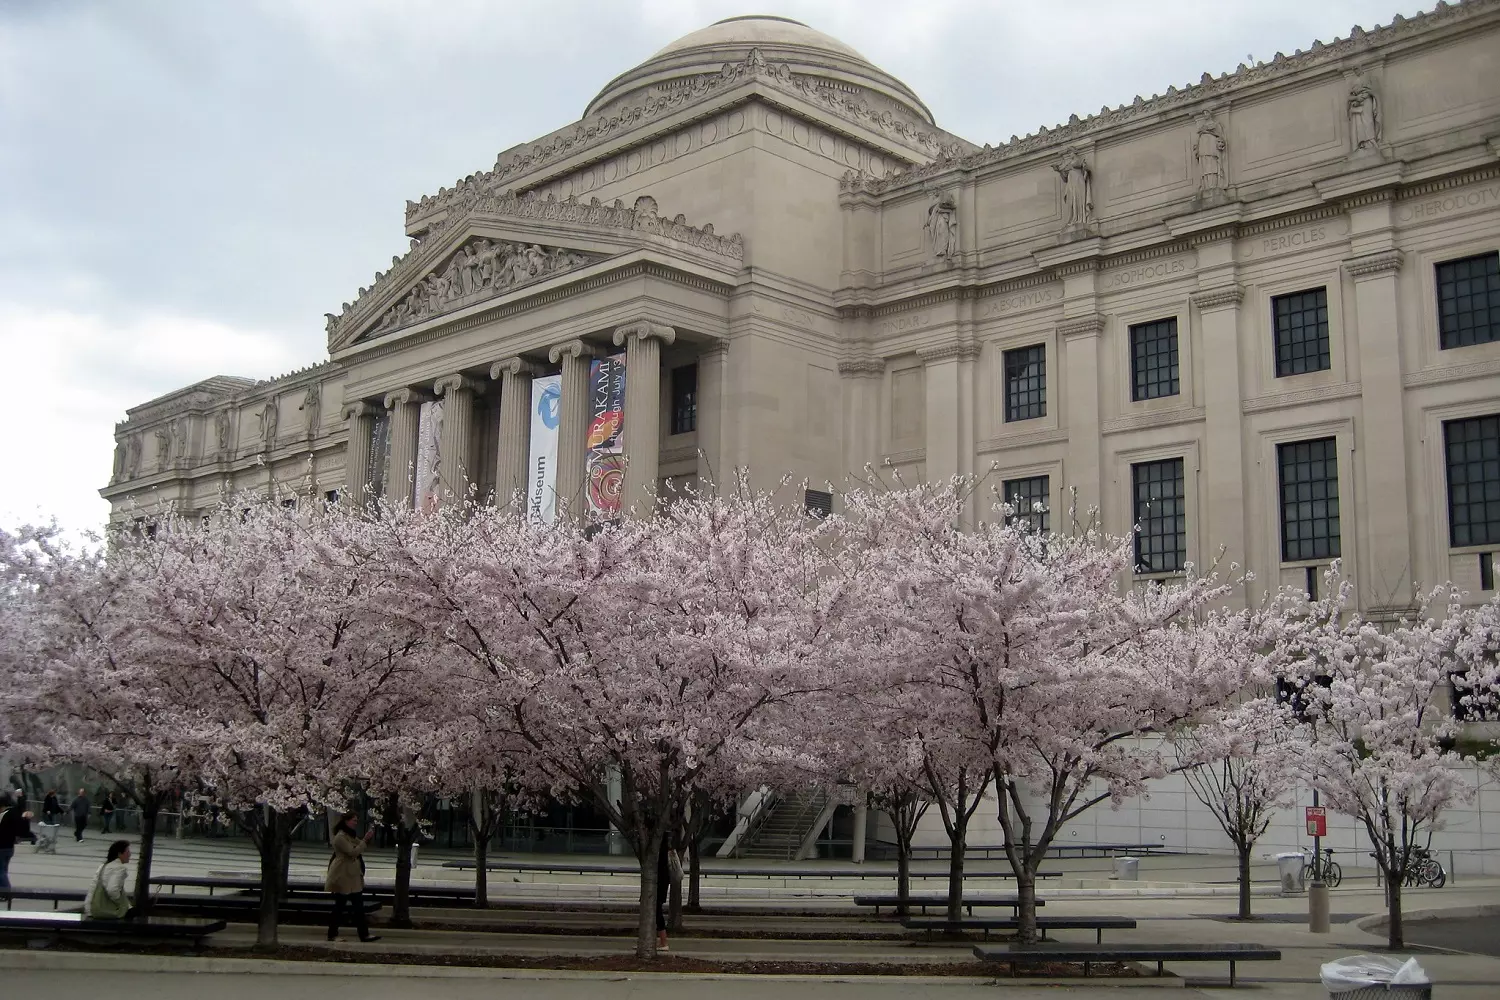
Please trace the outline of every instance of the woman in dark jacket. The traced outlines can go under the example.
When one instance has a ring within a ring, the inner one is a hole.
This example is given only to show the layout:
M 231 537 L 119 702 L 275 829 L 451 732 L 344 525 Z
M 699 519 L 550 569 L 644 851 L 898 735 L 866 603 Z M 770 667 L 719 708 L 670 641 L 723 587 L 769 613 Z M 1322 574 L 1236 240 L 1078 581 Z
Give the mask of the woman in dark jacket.
M 342 913 L 351 909 L 350 923 L 356 928 L 360 941 L 371 942 L 380 938 L 370 934 L 363 905 L 364 867 L 363 852 L 375 833 L 373 825 L 362 839 L 356 835 L 357 813 L 347 812 L 341 816 L 332 839 L 333 854 L 329 863 L 324 889 L 333 895 L 334 903 L 327 934 L 328 940 L 336 940 L 340 929 Z

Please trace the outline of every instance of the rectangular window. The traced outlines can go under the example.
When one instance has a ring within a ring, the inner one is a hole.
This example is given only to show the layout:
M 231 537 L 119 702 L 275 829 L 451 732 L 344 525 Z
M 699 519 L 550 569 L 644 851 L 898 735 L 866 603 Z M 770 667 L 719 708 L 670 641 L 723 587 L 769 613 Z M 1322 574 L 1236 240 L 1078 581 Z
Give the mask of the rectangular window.
M 1500 251 L 1436 264 L 1441 349 L 1448 349 L 1500 341 Z
M 822 518 L 832 513 L 832 492 L 807 489 L 805 493 L 804 502 L 805 511 L 812 516 Z
M 1004 351 L 1003 358 L 1005 381 L 1005 421 L 1010 422 L 1038 418 L 1046 415 L 1046 367 L 1045 344 Z
M 1002 486 L 1004 502 L 1013 508 L 1014 512 L 1006 517 L 1006 524 L 1018 524 L 1029 532 L 1046 533 L 1050 531 L 1050 479 L 1047 475 L 1005 481 Z
M 696 414 L 697 364 L 693 364 L 674 368 L 671 373 L 671 434 L 682 434 L 692 432 L 696 429 Z
M 1340 556 L 1340 515 L 1336 439 L 1328 438 L 1282 444 L 1278 446 L 1282 548 L 1283 561 L 1320 560 L 1336 558 Z
M 1132 464 L 1133 507 L 1136 524 L 1136 560 L 1138 573 L 1178 572 L 1184 568 L 1186 561 L 1186 515 L 1184 465 L 1183 458 Z
M 1129 326 L 1132 379 L 1132 400 L 1139 401 L 1179 394 L 1179 358 L 1177 321 L 1175 317 L 1165 320 Z
M 1457 547 L 1500 543 L 1500 414 L 1448 421 L 1443 424 L 1447 472 L 1450 544 Z
M 339 490 L 329 490 L 324 493 L 325 503 L 329 505 L 337 505 L 339 498 Z
M 1494 572 L 1493 553 L 1486 552 L 1479 555 L 1480 581 L 1480 590 L 1485 591 L 1492 591 L 1496 590 Z
M 1282 377 L 1325 370 L 1331 367 L 1327 296 L 1325 287 L 1276 297 L 1272 301 L 1275 337 L 1276 375 Z

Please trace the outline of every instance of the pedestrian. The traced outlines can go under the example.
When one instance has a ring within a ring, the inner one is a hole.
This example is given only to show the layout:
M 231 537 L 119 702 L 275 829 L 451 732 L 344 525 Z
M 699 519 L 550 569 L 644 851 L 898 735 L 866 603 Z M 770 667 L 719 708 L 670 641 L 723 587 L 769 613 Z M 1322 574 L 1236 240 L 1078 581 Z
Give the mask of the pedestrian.
M 24 799 L 13 792 L 5 791 L 0 802 L 0 894 L 8 899 L 11 886 L 8 872 L 17 841 L 24 839 L 35 843 L 36 838 L 30 827 L 31 812 L 24 809 Z
M 75 841 L 82 842 L 84 832 L 87 826 L 91 808 L 91 804 L 84 788 L 80 788 L 77 795 L 70 805 L 75 827 Z
M 46 793 L 43 805 L 43 821 L 50 825 L 57 823 L 57 818 L 63 811 L 58 797 L 56 788 L 51 788 Z
M 372 942 L 380 940 L 379 936 L 371 935 L 367 923 L 363 900 L 365 864 L 363 854 L 375 832 L 373 825 L 361 839 L 357 834 L 357 813 L 351 811 L 343 813 L 336 826 L 332 842 L 333 853 L 328 864 L 325 889 L 332 894 L 334 903 L 327 934 L 328 941 L 337 941 L 344 910 L 352 911 L 349 921 L 357 931 L 361 942 Z
M 134 912 L 131 898 L 126 888 L 128 881 L 128 864 L 131 855 L 129 841 L 117 840 L 110 844 L 105 862 L 98 868 L 83 908 L 83 918 L 99 920 L 128 919 Z
M 662 952 L 669 951 L 667 936 L 667 907 L 672 883 L 681 879 L 682 871 L 680 861 L 664 834 L 658 854 L 657 863 L 656 906 L 657 951 Z
M 115 803 L 111 792 L 105 791 L 102 795 L 99 810 L 102 820 L 102 827 L 101 832 L 106 834 L 110 832 L 112 818 L 115 811 Z

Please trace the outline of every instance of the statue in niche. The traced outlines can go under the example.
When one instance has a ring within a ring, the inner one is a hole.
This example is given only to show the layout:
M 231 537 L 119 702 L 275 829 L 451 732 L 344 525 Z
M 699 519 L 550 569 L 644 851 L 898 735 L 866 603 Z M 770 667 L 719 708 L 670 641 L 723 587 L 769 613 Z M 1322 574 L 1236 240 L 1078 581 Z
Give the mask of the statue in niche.
M 215 430 L 218 453 L 224 456 L 228 456 L 231 450 L 232 440 L 232 418 L 229 409 L 219 410 L 215 415 Z
M 111 482 L 117 482 L 123 477 L 126 467 L 126 455 L 127 447 L 125 441 L 117 441 L 114 456 Z
M 188 423 L 186 417 L 169 423 L 170 449 L 171 456 L 175 459 L 185 459 L 188 454 Z
M 1194 156 L 1198 166 L 1198 188 L 1201 194 L 1214 194 L 1220 192 L 1225 185 L 1223 157 L 1227 146 L 1220 126 L 1211 115 L 1205 113 L 1196 120 L 1198 126 L 1194 150 Z
M 1347 105 L 1350 122 L 1352 149 L 1356 154 L 1365 149 L 1378 150 L 1381 137 L 1382 123 L 1377 96 L 1367 83 L 1357 79 L 1351 89 Z
M 931 257 L 937 260 L 951 260 L 957 258 L 960 252 L 958 225 L 958 201 L 956 191 L 932 191 L 924 230 Z
M 139 475 L 142 458 L 143 446 L 141 434 L 137 433 L 131 436 L 127 441 L 126 470 L 128 476 L 133 477 Z
M 1091 172 L 1083 155 L 1075 150 L 1069 150 L 1060 162 L 1054 164 L 1054 169 L 1060 176 L 1062 183 L 1062 195 L 1065 209 L 1066 229 L 1076 229 L 1086 227 L 1092 220 Z
M 258 415 L 260 423 L 260 434 L 266 450 L 270 450 L 274 445 L 278 428 L 279 412 L 276 399 L 273 398 L 267 402 Z
M 171 448 L 172 438 L 168 427 L 158 427 L 154 432 L 157 447 L 156 456 L 158 472 L 165 472 L 171 460 Z
M 316 383 L 307 388 L 302 404 L 298 407 L 303 413 L 305 434 L 309 439 L 314 436 L 319 422 L 321 405 L 320 388 Z

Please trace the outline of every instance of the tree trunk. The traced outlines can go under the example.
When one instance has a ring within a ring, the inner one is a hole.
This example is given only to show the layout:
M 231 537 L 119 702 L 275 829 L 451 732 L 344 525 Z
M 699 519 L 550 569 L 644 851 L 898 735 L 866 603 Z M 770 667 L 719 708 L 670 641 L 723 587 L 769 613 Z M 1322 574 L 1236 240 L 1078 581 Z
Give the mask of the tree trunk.
M 1386 875 L 1388 906 L 1388 948 L 1393 951 L 1404 950 L 1404 931 L 1401 905 L 1402 877 L 1401 873 L 1387 870 Z
M 260 868 L 260 900 L 256 947 L 261 948 L 276 947 L 278 942 L 279 905 L 285 891 L 288 828 L 281 814 L 276 810 L 265 808 L 259 840 Z
M 407 929 L 411 926 L 410 913 L 411 847 L 414 842 L 417 828 L 415 824 L 407 825 L 404 815 L 397 824 L 396 849 L 396 871 L 393 904 L 390 926 Z
M 151 889 L 150 882 L 155 840 L 161 803 L 158 795 L 147 793 L 140 805 L 140 840 L 136 874 L 135 901 L 136 913 L 142 917 L 148 916 L 151 908 Z
M 1018 924 L 1016 938 L 1019 943 L 1033 943 L 1037 942 L 1035 872 L 1028 864 L 1016 871 L 1018 903 L 1017 912 Z
M 683 922 L 683 902 L 682 881 L 674 880 L 669 888 L 668 915 L 668 927 L 674 933 L 682 930 Z
M 1251 849 L 1249 845 L 1238 846 L 1238 860 L 1239 902 L 1238 917 L 1242 920 L 1251 920 L 1251 868 L 1250 859 Z
M 951 923 L 958 923 L 962 918 L 962 902 L 967 820 L 961 799 L 958 807 L 955 811 L 953 831 L 950 841 L 950 859 L 948 887 L 947 920 Z
M 906 917 L 909 911 L 911 846 L 910 838 L 903 836 L 898 830 L 897 905 L 897 915 L 902 918 Z
M 696 913 L 701 912 L 700 895 L 700 887 L 701 873 L 699 841 L 699 837 L 692 837 L 687 846 L 689 865 L 689 883 L 686 907 L 687 912 Z
M 489 907 L 488 898 L 487 860 L 488 854 L 488 830 L 477 830 L 475 834 L 474 852 L 475 868 L 475 908 L 484 909 Z
M 659 829 L 655 835 L 646 839 L 644 849 L 640 853 L 640 894 L 639 898 L 636 955 L 642 959 L 655 958 L 657 935 L 656 929 L 657 853 L 661 850 L 663 831 Z

